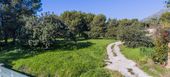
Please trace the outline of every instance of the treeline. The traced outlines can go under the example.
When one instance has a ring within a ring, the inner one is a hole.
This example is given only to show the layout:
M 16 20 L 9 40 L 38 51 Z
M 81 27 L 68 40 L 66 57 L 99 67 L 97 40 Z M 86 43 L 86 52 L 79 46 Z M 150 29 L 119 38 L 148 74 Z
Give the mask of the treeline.
M 41 8 L 41 4 L 42 6 L 41 0 L 0 0 L 0 36 L 1 42 L 6 42 L 5 43 L 6 46 L 8 44 L 8 39 L 13 39 L 14 44 L 16 41 L 20 41 L 20 38 L 18 37 L 21 37 L 23 33 L 22 30 L 26 23 L 27 22 L 23 20 L 23 16 L 35 16 L 35 15 Z M 4 43 L 0 43 L 2 44 Z
M 0 39 L 2 44 L 8 45 L 8 40 L 13 38 L 12 43 L 16 44 L 33 47 L 37 47 L 48 48 L 52 45 L 56 44 L 56 40 L 57 41 L 62 39 L 75 42 L 80 39 L 86 39 L 107 38 L 113 38 L 125 41 L 130 47 L 135 47 L 140 45 L 144 45 L 148 46 L 148 42 L 146 40 L 144 31 L 142 31 L 145 25 L 144 23 L 140 22 L 136 19 L 123 19 L 121 20 L 106 18 L 106 16 L 102 14 L 98 14 L 98 15 L 90 13 L 86 13 L 78 11 L 67 11 L 63 13 L 59 16 L 53 13 L 44 13 L 40 15 L 35 14 L 41 10 L 41 0 L 4 0 L 0 1 L 0 17 L 1 21 L 0 26 Z M 145 38 L 142 40 L 140 39 Z M 133 41 L 133 43 L 130 42 Z

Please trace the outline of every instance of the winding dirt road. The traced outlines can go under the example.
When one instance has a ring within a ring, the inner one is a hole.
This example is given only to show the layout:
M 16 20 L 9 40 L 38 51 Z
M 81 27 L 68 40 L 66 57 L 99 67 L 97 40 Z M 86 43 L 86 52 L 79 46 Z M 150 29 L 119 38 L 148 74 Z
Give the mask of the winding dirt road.
M 126 77 L 152 77 L 150 76 L 144 72 L 139 68 L 137 67 L 135 62 L 126 58 L 125 56 L 121 54 L 120 49 L 120 47 L 119 46 L 123 43 L 119 41 L 119 42 L 112 43 L 107 46 L 107 50 L 108 60 L 106 60 L 107 64 L 106 68 L 114 71 L 118 71 L 123 75 Z

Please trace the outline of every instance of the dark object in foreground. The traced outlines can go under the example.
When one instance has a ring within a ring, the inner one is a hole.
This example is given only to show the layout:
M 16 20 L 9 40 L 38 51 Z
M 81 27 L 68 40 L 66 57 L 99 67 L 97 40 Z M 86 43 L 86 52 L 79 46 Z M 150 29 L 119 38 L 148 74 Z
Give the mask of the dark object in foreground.
M 30 77 L 23 74 L 19 73 L 15 71 L 4 67 L 3 64 L 0 64 L 0 77 Z

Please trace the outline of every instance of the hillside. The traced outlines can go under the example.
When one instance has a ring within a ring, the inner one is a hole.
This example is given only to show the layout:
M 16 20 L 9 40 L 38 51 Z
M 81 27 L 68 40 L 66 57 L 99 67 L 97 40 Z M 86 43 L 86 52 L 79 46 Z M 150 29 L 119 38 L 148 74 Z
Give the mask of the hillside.
M 141 20 L 143 22 L 150 21 L 148 20 L 155 19 L 159 19 L 162 14 L 166 12 L 170 12 L 170 8 L 165 8 L 167 9 L 162 9 L 159 11 L 155 13 L 154 14 L 147 17 Z
M 103 40 L 90 40 L 80 41 L 78 45 L 84 48 L 72 49 L 60 49 L 47 51 L 45 52 L 31 57 L 18 59 L 19 60 L 15 60 L 11 63 L 13 64 L 13 68 L 20 71 L 23 71 L 34 76 L 39 77 L 46 77 L 48 76 L 53 77 L 57 76 L 58 77 L 113 77 L 118 76 L 116 77 L 122 76 L 118 73 L 115 73 L 104 69 L 104 64 L 105 66 L 104 60 L 106 57 L 106 48 L 105 50 L 106 45 L 112 42 L 115 42 L 112 40 L 107 40 L 101 39 Z

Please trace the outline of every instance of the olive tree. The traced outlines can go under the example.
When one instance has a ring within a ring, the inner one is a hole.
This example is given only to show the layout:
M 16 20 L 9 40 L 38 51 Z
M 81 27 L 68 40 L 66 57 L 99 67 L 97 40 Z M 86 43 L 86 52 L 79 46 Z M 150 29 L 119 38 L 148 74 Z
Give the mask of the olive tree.
M 90 29 L 91 29 L 89 32 L 89 37 L 94 38 L 105 37 L 104 34 L 105 36 L 106 28 L 106 22 L 105 24 L 106 20 L 106 17 L 104 15 L 100 14 L 98 15 L 97 15 L 94 17 L 92 22 L 91 23 Z
M 125 26 L 127 27 L 122 27 L 124 28 L 120 27 L 118 28 L 122 30 L 119 31 L 119 39 L 125 42 L 125 46 L 126 45 L 129 47 L 134 47 L 132 48 L 137 47 L 142 47 L 140 46 L 148 47 L 152 47 L 153 45 L 152 40 L 144 34 L 146 34 L 147 33 L 143 30 L 141 30 L 143 29 L 138 26 Z
M 22 33 L 19 38 L 19 42 L 30 46 L 33 47 L 40 46 L 38 47 L 48 48 L 55 43 L 57 37 L 65 37 L 65 36 L 67 33 L 68 29 L 67 27 L 56 15 L 52 14 L 45 14 L 40 17 L 33 16 L 29 17 L 24 17 L 25 21 L 26 21 L 26 25 L 22 27 Z

